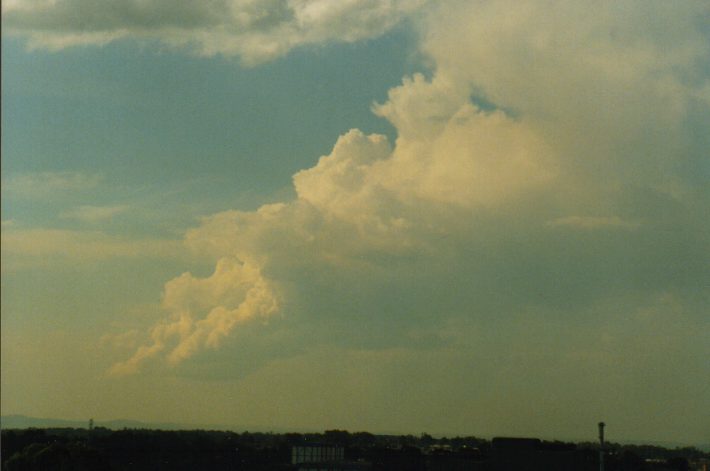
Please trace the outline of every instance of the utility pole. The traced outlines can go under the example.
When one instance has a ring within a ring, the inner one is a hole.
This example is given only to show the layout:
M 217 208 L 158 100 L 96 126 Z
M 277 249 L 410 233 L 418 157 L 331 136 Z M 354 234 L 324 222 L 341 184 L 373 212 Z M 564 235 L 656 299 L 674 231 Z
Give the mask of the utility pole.
M 604 471 L 604 448 L 605 444 L 604 437 L 604 432 L 605 422 L 598 422 L 599 436 L 600 445 L 599 454 L 599 470 Z

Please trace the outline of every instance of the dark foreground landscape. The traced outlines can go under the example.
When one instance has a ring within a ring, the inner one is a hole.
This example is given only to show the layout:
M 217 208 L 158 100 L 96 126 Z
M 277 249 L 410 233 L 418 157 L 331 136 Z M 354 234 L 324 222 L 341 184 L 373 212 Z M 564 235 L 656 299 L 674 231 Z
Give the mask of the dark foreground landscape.
M 138 429 L 113 430 L 99 427 L 92 429 L 58 428 L 2 430 L 2 471 L 31 470 L 172 470 L 247 470 L 251 471 L 302 470 L 410 470 L 414 471 L 437 470 L 513 470 L 580 471 L 600 469 L 599 443 L 569 443 L 520 438 L 496 438 L 488 440 L 471 437 L 435 438 L 425 434 L 418 436 L 375 435 L 365 432 L 352 433 L 336 430 L 320 433 L 238 433 L 218 431 L 169 431 Z M 667 470 L 709 470 L 710 454 L 691 447 L 670 449 L 647 445 L 622 445 L 610 443 L 605 445 L 604 471 Z

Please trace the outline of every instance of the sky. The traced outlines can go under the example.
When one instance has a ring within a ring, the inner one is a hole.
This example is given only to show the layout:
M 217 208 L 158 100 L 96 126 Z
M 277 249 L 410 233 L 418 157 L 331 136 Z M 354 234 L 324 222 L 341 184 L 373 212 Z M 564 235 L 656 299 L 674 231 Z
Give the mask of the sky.
M 664 441 L 691 444 L 710 443 L 710 23 L 707 1 L 608 1 L 258 0 L 168 1 L 15 0 L 2 3 L 2 413 L 96 421 L 116 419 L 219 425 L 240 430 L 346 430 L 394 433 L 596 439 L 596 423 L 605 420 L 609 440 Z

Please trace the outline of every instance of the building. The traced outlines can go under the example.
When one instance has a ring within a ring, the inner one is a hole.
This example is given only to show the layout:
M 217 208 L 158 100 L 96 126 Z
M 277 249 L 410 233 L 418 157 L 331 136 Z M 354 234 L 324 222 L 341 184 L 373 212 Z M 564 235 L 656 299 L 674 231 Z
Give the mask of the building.
M 318 444 L 306 444 L 292 447 L 292 457 L 291 462 L 298 471 L 364 471 L 371 469 L 370 463 L 346 461 L 344 447 L 336 445 Z

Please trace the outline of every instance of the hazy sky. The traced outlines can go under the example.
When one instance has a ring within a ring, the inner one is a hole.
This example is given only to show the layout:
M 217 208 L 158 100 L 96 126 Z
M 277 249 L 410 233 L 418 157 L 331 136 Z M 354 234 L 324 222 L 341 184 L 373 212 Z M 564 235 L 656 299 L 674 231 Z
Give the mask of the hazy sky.
M 101 421 L 116 418 L 260 428 L 525 436 L 594 440 L 598 420 L 607 421 L 609 439 L 666 440 L 690 443 L 710 442 L 710 4 L 706 1 L 613 1 L 243 0 L 175 1 L 7 0 L 2 7 L 2 413 Z

